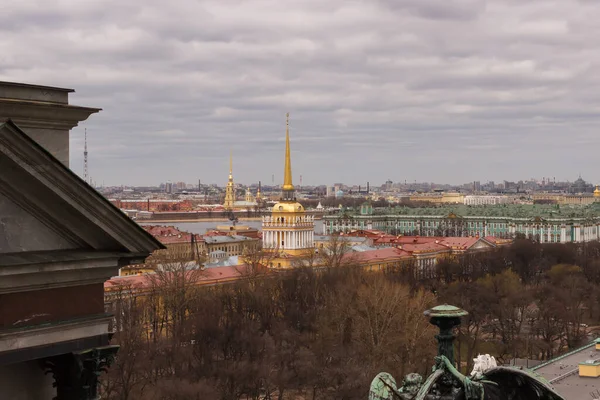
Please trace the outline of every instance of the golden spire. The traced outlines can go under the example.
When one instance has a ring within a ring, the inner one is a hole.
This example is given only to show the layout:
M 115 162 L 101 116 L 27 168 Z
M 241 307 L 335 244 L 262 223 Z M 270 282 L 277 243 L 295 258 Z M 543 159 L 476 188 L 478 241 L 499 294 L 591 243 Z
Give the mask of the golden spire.
M 291 158 L 290 153 L 289 128 L 289 113 L 286 113 L 286 142 L 285 157 L 284 180 L 283 188 L 281 188 L 285 191 L 293 191 L 294 189 L 292 182 Z
M 232 150 L 230 150 L 230 165 L 229 178 L 231 181 L 232 177 Z

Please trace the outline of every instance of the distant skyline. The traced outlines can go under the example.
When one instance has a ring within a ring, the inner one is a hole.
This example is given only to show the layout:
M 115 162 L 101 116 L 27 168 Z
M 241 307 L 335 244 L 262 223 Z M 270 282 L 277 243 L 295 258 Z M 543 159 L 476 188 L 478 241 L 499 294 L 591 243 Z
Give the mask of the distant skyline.
M 600 116 L 600 76 L 596 73 L 600 59 L 600 4 L 589 0 L 374 0 L 356 1 L 288 0 L 284 2 L 249 0 L 116 1 L 28 1 L 7 4 L 0 16 L 0 80 L 74 88 L 71 104 L 103 108 L 71 132 L 71 169 L 83 176 L 83 134 L 87 127 L 90 177 L 106 185 L 153 185 L 171 180 L 225 184 L 227 179 L 230 149 L 234 157 L 234 176 L 237 182 L 282 181 L 286 114 L 289 110 L 294 183 L 302 176 L 305 185 L 339 182 L 381 184 L 386 180 L 461 183 L 548 177 L 573 181 L 579 174 L 590 183 L 599 183 L 598 160 Z
M 356 183 L 354 182 L 325 182 L 314 184 L 302 184 L 303 187 L 333 186 L 339 183 L 345 186 L 350 187 L 358 186 L 365 190 L 368 182 L 371 188 L 380 188 L 386 184 L 386 179 L 382 180 L 370 181 Z M 416 185 L 454 186 L 459 187 L 465 185 L 472 185 L 475 181 L 457 183 L 453 183 L 422 181 L 416 181 L 392 181 L 395 186 L 397 184 Z M 108 187 L 112 186 L 117 187 L 121 186 L 128 187 L 159 187 L 170 182 L 174 185 L 181 182 L 197 187 L 198 181 L 185 181 L 174 179 L 172 180 L 144 185 L 130 184 L 104 185 Z M 506 180 L 507 182 L 514 183 L 522 182 L 527 183 L 534 181 L 541 184 L 542 178 L 525 178 L 513 180 Z M 480 186 L 485 186 L 491 182 L 497 185 L 503 184 L 505 180 L 479 180 Z M 236 186 L 254 186 L 258 185 L 259 181 L 251 182 L 240 182 L 236 180 L 234 175 L 234 181 Z M 556 184 L 574 183 L 579 177 L 572 179 L 556 179 Z M 216 185 L 220 187 L 225 187 L 227 183 L 215 182 L 208 182 L 202 181 L 201 185 Z M 262 181 L 262 187 L 269 187 L 280 186 L 281 183 L 272 184 L 271 180 L 267 181 Z M 582 178 L 588 185 L 599 186 L 592 182 Z M 545 182 L 549 183 L 552 181 L 552 177 L 543 177 L 551 180 Z M 93 182 L 99 186 L 103 185 L 102 182 Z M 294 185 L 300 188 L 299 182 Z

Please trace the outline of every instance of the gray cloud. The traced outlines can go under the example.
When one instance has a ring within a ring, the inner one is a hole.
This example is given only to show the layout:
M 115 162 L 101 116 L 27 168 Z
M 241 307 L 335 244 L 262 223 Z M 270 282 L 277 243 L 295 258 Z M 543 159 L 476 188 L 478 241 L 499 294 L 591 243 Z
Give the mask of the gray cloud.
M 262 0 L 98 1 L 65 1 L 25 0 L 5 7 L 0 15 L 0 79 L 76 88 L 72 103 L 104 108 L 71 133 L 72 169 L 82 173 L 83 128 L 87 126 L 91 176 L 107 184 L 155 184 L 166 180 L 195 182 L 224 183 L 227 177 L 229 149 L 233 150 L 236 181 L 248 183 L 282 178 L 285 111 L 291 111 L 293 166 L 296 181 L 301 173 L 305 184 L 341 182 L 354 183 L 412 180 L 459 183 L 474 180 L 555 176 L 559 179 L 574 179 L 579 171 L 589 180 L 600 181 L 596 167 L 600 97 L 599 61 L 600 9 L 596 2 L 563 0 L 397 0 L 356 1 L 288 0 L 281 2 Z

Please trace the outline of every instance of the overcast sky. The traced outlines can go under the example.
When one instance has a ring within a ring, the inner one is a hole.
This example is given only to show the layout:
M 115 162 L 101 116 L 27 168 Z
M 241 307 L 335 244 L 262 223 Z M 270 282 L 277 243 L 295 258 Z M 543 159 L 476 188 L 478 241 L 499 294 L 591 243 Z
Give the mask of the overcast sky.
M 260 181 L 280 183 L 283 175 L 285 112 L 290 111 L 293 173 L 296 184 L 302 174 L 304 185 L 339 182 L 380 184 L 386 180 L 460 183 L 474 181 L 552 177 L 574 180 L 580 172 L 585 180 L 600 182 L 599 132 L 600 112 L 600 3 L 596 1 L 558 0 L 268 0 L 171 0 L 21 0 L 2 5 L 0 16 L 0 79 L 73 88 L 72 104 L 103 108 L 71 132 L 71 168 L 81 175 L 83 168 L 83 127 L 88 127 L 89 173 L 100 184 L 157 184 L 168 180 L 225 184 L 227 179 L 229 150 L 234 151 L 234 179 L 247 184 Z

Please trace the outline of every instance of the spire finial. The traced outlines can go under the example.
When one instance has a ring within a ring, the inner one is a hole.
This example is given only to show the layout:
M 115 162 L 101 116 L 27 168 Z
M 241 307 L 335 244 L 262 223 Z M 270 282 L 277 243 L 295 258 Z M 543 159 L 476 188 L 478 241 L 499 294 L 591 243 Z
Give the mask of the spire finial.
M 232 166 L 232 150 L 230 150 L 230 165 L 229 178 L 229 182 L 231 182 L 233 181 Z
M 293 191 L 294 187 L 292 183 L 292 176 L 291 161 L 290 150 L 289 129 L 289 111 L 286 115 L 286 142 L 285 157 L 284 178 L 283 191 Z

